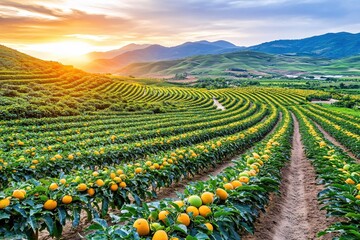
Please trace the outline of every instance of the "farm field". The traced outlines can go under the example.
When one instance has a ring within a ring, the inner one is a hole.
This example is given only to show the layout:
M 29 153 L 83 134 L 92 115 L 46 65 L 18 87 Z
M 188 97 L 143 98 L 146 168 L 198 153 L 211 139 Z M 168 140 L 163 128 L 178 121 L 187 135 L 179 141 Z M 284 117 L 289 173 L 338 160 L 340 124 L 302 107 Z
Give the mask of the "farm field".
M 4 0 L 0 5 L 0 240 L 360 240 L 360 22 L 358 1 L 311 0 L 184 0 L 180 1 L 140 0 Z
M 291 238 L 311 239 L 324 234 L 326 239 L 336 237 L 355 239 L 359 237 L 360 225 L 359 213 L 360 195 L 360 120 L 356 114 L 337 111 L 314 104 L 306 100 L 309 95 L 322 95 L 320 91 L 264 87 L 243 87 L 212 90 L 174 86 L 153 80 L 146 84 L 146 80 L 127 79 L 87 73 L 32 59 L 41 70 L 31 72 L 33 66 L 11 71 L 3 69 L 0 73 L 2 87 L 0 100 L 4 103 L 0 108 L 2 115 L 0 125 L 0 237 L 7 239 L 47 239 L 51 237 L 65 239 L 271 239 Z M 74 97 L 64 100 L 65 93 Z

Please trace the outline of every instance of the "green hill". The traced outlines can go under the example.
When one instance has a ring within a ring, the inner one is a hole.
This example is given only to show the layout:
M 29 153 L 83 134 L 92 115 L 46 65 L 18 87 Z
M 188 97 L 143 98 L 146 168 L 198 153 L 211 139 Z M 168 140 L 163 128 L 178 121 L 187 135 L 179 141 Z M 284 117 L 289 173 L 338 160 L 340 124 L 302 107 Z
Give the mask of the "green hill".
M 323 58 L 317 58 L 305 56 L 291 56 L 245 51 L 240 52 L 236 52 L 217 55 L 209 55 L 192 57 L 179 60 L 144 63 L 137 63 L 131 64 L 119 70 L 118 73 L 124 75 L 144 76 L 161 75 L 167 76 L 185 72 L 194 75 L 265 75 L 279 76 L 291 74 L 294 75 L 319 74 L 344 75 L 360 75 L 359 60 L 359 56 L 342 59 L 334 60 Z

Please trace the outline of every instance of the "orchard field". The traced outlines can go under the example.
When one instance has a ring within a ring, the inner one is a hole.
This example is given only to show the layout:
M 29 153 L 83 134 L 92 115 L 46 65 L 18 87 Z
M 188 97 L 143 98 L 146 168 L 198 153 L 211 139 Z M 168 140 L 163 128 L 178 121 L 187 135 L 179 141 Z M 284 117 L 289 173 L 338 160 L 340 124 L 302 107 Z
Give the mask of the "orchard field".
M 148 85 L 131 80 L 103 75 L 88 74 L 72 68 L 67 69 L 54 63 L 44 66 L 31 59 L 26 59 L 27 65 L 8 66 L 0 72 L 1 85 L 0 158 L 0 239 L 48 239 L 52 237 L 62 239 L 152 239 L 157 240 L 174 239 L 284 239 L 314 239 L 317 235 L 323 238 L 360 239 L 360 120 L 358 116 L 321 107 L 306 100 L 308 96 L 322 96 L 323 92 L 281 88 L 245 87 L 209 90 L 155 84 Z

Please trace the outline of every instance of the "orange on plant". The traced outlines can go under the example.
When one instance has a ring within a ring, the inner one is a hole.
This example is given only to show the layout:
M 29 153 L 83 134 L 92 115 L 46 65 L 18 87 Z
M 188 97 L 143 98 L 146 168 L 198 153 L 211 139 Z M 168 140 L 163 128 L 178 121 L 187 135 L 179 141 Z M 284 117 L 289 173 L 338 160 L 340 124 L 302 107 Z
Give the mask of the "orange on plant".
M 178 216 L 177 221 L 178 222 L 185 225 L 185 226 L 189 226 L 190 224 L 190 219 L 189 215 L 185 213 L 182 213 Z
M 234 188 L 232 184 L 231 183 L 227 183 L 222 186 L 227 190 L 233 190 Z
M 87 185 L 83 183 L 81 183 L 77 186 L 77 190 L 79 191 L 83 191 L 87 190 Z
M 166 221 L 164 220 L 168 217 L 166 216 L 170 213 L 167 211 L 160 211 L 158 215 L 158 219 L 162 221 Z
M 189 197 L 188 200 L 188 201 L 190 204 L 191 205 L 198 208 L 199 207 L 202 205 L 202 201 L 200 197 L 196 195 L 193 195 Z
M 104 182 L 102 179 L 97 179 L 95 183 L 100 187 L 104 186 L 105 183 Z
M 58 188 L 58 184 L 54 183 L 51 183 L 49 187 L 50 190 L 53 191 L 57 189 Z
M 240 181 L 236 180 L 235 180 L 231 182 L 231 184 L 235 190 L 238 186 L 239 187 L 243 185 L 242 184 Z
M 57 206 L 57 202 L 51 199 L 49 200 L 48 200 L 44 203 L 43 207 L 47 210 L 54 210 Z
M 206 217 L 210 215 L 211 214 L 211 210 L 208 206 L 204 205 L 199 208 L 199 212 L 201 216 Z
M 213 231 L 213 225 L 210 223 L 205 223 L 204 225 L 206 226 L 209 231 Z
M 174 202 L 177 206 L 178 204 L 178 206 L 180 209 L 183 205 L 184 207 L 184 202 L 180 200 L 174 201 Z
M 222 200 L 226 200 L 228 198 L 228 194 L 225 190 L 221 188 L 217 188 L 216 193 L 217 196 Z
M 136 228 L 137 231 L 140 236 L 145 236 L 149 234 L 150 232 L 150 227 L 148 221 L 145 219 L 141 218 L 139 219 L 138 219 L 134 222 L 133 227 Z
M 168 240 L 168 236 L 166 232 L 163 230 L 157 230 L 152 238 L 152 240 Z
M 25 190 L 14 190 L 12 196 L 13 197 L 18 199 L 21 200 L 25 198 L 26 194 Z
M 240 182 L 247 183 L 249 182 L 249 177 L 243 176 L 242 175 L 239 179 Z
M 139 167 L 135 169 L 135 173 L 138 174 L 142 172 L 142 168 Z
M 68 195 L 65 195 L 62 199 L 62 203 L 66 204 L 70 204 L 71 203 L 73 199 L 72 200 L 72 196 Z
M 118 185 L 122 188 L 125 188 L 126 187 L 126 183 L 124 182 L 122 182 Z
M 353 180 L 350 178 L 349 178 L 345 180 L 346 183 L 352 185 L 356 184 L 355 183 L 354 180 Z
M 199 215 L 199 210 L 197 208 L 193 206 L 189 206 L 188 208 L 187 206 L 186 213 L 189 214 L 191 212 L 193 215 L 195 217 Z
M 206 205 L 207 204 L 211 204 L 214 200 L 214 194 L 209 192 L 206 192 L 202 193 L 201 197 L 202 203 Z
M 66 182 L 66 179 L 60 179 L 60 183 L 63 184 L 67 183 Z
M 111 191 L 117 191 L 118 189 L 118 185 L 116 184 L 112 184 L 110 187 Z
M 0 202 L 0 209 L 3 209 L 9 206 L 10 204 L 10 199 L 8 198 L 4 198 L 6 199 L 1 199 Z
M 91 196 L 93 196 L 95 194 L 95 190 L 93 188 L 89 188 L 87 191 L 87 193 Z

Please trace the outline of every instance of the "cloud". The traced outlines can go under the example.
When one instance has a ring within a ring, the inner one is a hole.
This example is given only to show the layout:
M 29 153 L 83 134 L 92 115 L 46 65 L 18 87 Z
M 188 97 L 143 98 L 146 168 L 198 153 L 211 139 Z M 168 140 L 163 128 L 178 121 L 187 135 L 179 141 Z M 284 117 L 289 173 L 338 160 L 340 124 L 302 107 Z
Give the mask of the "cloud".
M 2 0 L 0 4 L 0 41 L 4 43 L 30 44 L 43 42 L 81 39 L 88 42 L 97 47 L 122 45 L 132 42 L 147 43 L 145 42 L 173 45 L 186 41 L 205 39 L 212 40 L 225 39 L 240 45 L 250 45 L 281 38 L 300 38 L 332 31 L 341 31 L 360 32 L 360 19 L 358 15 L 360 8 L 357 0 L 296 0 L 181 0 L 120 0 L 109 0 L 105 1 L 93 0 L 30 0 L 26 1 L 16 0 Z

